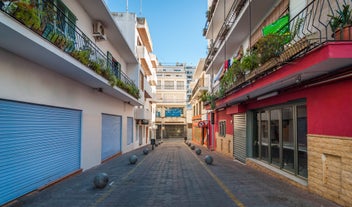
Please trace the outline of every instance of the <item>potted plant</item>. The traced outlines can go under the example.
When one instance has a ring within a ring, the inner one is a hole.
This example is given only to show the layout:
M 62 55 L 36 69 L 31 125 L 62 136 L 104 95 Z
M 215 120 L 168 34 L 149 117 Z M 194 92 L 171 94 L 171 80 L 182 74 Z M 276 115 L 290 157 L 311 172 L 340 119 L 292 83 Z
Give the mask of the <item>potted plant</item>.
M 16 8 L 14 12 L 14 17 L 28 27 L 36 31 L 40 30 L 41 26 L 40 11 L 32 4 L 28 1 L 22 0 L 23 1 L 16 2 L 15 5 Z
M 340 8 L 336 10 L 336 14 L 334 15 L 328 15 L 330 18 L 329 24 L 333 33 L 333 37 L 337 40 L 350 40 L 352 35 L 352 11 L 349 4 L 344 4 L 343 6 L 342 4 L 342 9 Z

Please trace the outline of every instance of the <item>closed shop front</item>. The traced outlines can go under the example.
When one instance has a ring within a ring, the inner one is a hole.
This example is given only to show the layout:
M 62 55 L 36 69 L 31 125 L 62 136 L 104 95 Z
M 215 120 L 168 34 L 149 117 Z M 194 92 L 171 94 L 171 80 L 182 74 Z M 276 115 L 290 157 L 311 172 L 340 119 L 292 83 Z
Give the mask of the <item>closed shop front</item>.
M 184 138 L 186 134 L 185 131 L 185 127 L 187 126 L 183 125 L 165 125 L 165 133 L 164 131 L 165 135 L 164 138 Z
M 68 109 L 45 106 L 4 100 L 0 100 L 0 178 L 1 182 L 0 189 L 0 205 L 3 204 L 61 178 L 80 169 L 81 123 L 81 111 Z
M 101 156 L 102 160 L 104 160 L 121 152 L 121 137 L 122 129 L 121 131 L 122 123 L 122 117 L 120 116 L 111 115 L 103 114 L 102 117 L 102 152 Z
M 245 162 L 246 160 L 246 114 L 244 113 L 240 114 L 236 114 L 233 116 L 234 122 L 233 120 L 234 126 L 234 158 L 242 162 Z

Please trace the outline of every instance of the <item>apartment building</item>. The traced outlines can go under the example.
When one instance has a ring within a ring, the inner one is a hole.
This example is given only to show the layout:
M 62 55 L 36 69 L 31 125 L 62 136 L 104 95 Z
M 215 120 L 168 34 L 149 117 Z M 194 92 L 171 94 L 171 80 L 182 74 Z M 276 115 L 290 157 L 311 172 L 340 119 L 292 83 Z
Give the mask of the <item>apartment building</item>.
M 157 78 L 156 73 L 157 64 L 159 64 L 155 54 L 153 54 L 153 46 L 148 24 L 144 17 L 137 17 L 135 13 L 125 12 L 113 12 L 112 14 L 114 19 L 122 32 L 123 35 L 132 51 L 133 51 L 139 62 L 139 67 L 138 80 L 141 91 L 141 96 L 140 100 L 143 105 L 135 107 L 134 117 L 136 121 L 136 138 L 139 142 L 134 144 L 139 146 L 150 143 L 153 127 L 155 123 L 155 99 Z
M 343 15 L 351 12 L 351 2 L 342 1 L 268 0 L 209 0 L 208 4 L 209 8 L 203 34 L 209 43 L 209 49 L 204 69 L 211 77 L 211 90 L 205 98 L 208 112 L 208 121 L 214 115 L 213 124 L 209 128 L 215 129 L 210 139 L 215 139 L 215 149 L 221 151 L 221 140 L 233 141 L 233 157 L 237 160 L 259 169 L 302 188 L 318 194 L 345 206 L 350 206 L 352 198 L 350 193 L 352 189 L 350 164 L 352 160 L 351 156 L 352 130 L 348 121 L 352 118 L 352 99 L 350 94 L 352 90 L 352 53 L 351 30 L 344 29 Z
M 18 197 L 70 175 L 93 167 L 117 155 L 128 151 L 139 145 L 140 141 L 136 132 L 136 125 L 135 108 L 143 105 L 149 94 L 142 83 L 142 77 L 138 59 L 126 41 L 104 2 L 100 0 L 75 0 L 1 1 L 0 8 L 0 62 L 1 66 L 0 77 L 0 161 L 0 174 L 2 182 L 0 188 L 0 206 Z
M 205 59 L 200 59 L 193 75 L 193 80 L 191 84 L 191 96 L 190 103 L 192 106 L 192 113 L 191 117 L 192 121 L 192 135 L 191 137 L 192 141 L 198 144 L 206 146 L 211 149 L 211 140 L 207 139 L 209 138 L 208 132 L 209 134 L 208 126 L 210 126 L 210 123 L 208 119 L 208 112 L 204 106 L 205 101 L 203 98 L 207 93 L 207 92 L 211 90 L 210 85 L 210 75 L 205 73 L 204 68 Z
M 157 139 L 174 138 L 182 138 L 187 136 L 187 121 L 186 117 L 187 107 L 187 80 L 185 68 L 185 64 L 179 64 L 172 64 L 168 65 L 160 64 L 157 69 L 157 82 L 156 105 L 156 126 L 157 124 L 156 137 Z

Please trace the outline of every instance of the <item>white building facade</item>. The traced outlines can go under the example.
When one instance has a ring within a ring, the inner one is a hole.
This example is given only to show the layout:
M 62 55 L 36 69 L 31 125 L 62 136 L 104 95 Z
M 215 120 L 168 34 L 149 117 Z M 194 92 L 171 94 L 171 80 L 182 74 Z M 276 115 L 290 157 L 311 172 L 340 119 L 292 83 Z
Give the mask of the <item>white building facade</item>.
M 134 53 L 139 62 L 139 71 L 137 79 L 135 81 L 139 83 L 141 91 L 141 99 L 142 105 L 135 107 L 136 130 L 138 143 L 135 143 L 135 147 L 150 143 L 150 139 L 153 135 L 152 132 L 155 121 L 155 104 L 152 103 L 155 101 L 156 85 L 157 81 L 156 70 L 158 63 L 156 56 L 153 53 L 153 46 L 151 37 L 149 31 L 149 27 L 145 18 L 143 17 L 137 17 L 135 13 L 123 12 L 112 13 L 114 19 L 121 30 L 129 46 Z
M 157 83 L 156 106 L 156 123 L 157 127 L 156 136 L 157 139 L 172 138 L 179 138 L 187 136 L 187 122 L 186 118 L 187 110 L 187 79 L 184 64 L 166 65 L 159 64 L 157 71 L 158 83 Z
M 0 188 L 0 206 L 18 197 L 70 175 L 93 167 L 115 156 L 133 149 L 140 144 L 136 131 L 135 107 L 142 106 L 145 96 L 139 81 L 139 62 L 112 17 L 104 1 L 86 0 L 70 1 L 66 0 L 38 1 L 39 7 L 21 2 L 4 1 L 0 9 L 0 28 L 2 36 L 0 43 L 0 60 L 1 64 L 0 79 L 0 137 L 1 143 L 0 158 L 1 162 L 0 175 L 5 181 Z M 28 18 L 22 18 L 21 12 L 32 16 Z

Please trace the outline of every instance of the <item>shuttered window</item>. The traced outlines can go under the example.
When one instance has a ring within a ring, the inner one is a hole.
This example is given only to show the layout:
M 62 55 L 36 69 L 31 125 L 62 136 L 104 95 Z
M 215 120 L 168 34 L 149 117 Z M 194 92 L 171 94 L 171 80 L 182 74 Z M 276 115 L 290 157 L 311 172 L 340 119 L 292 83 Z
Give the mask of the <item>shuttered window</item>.
M 127 117 L 127 145 L 129 145 L 133 143 L 133 130 L 134 132 L 133 128 L 134 130 L 133 123 L 133 118 L 131 117 Z
M 226 136 L 226 121 L 219 121 L 219 136 L 224 137 Z

